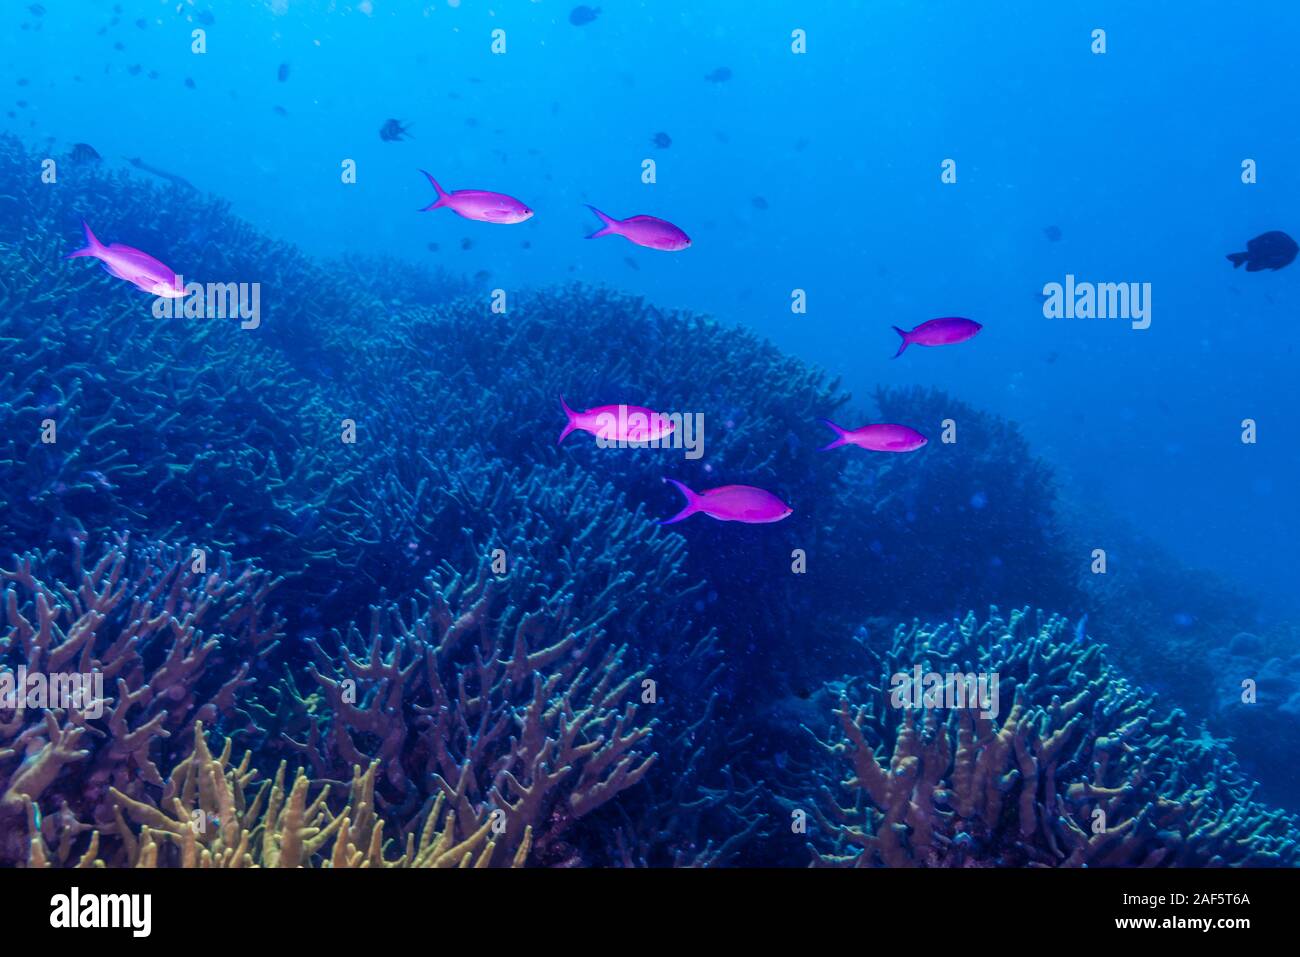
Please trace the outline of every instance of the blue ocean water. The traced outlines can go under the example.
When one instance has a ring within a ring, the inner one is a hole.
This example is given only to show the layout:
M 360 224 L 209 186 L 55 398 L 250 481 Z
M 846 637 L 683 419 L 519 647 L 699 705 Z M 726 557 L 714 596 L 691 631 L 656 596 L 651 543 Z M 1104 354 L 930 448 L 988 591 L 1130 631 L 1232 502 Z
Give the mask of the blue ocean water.
M 1223 255 L 1284 221 L 1298 189 L 1286 163 L 1298 144 L 1283 116 L 1293 88 L 1276 74 L 1300 12 L 1282 3 L 1243 17 L 1215 3 L 1080 6 L 854 3 L 791 12 L 787 5 L 622 4 L 575 28 L 563 3 L 390 3 L 182 4 L 50 3 L 35 21 L 22 3 L 6 7 L 3 39 L 10 129 L 36 140 L 91 142 L 111 161 L 137 156 L 230 200 L 242 218 L 315 254 L 382 253 L 532 285 L 573 277 L 608 284 L 747 325 L 840 376 L 854 393 L 905 382 L 941 386 L 1019 421 L 1089 507 L 1115 511 L 1173 549 L 1250 586 L 1274 605 L 1293 606 L 1296 522 L 1297 433 L 1282 409 L 1296 343 L 1280 317 L 1292 274 L 1235 275 L 1221 268 Z M 480 235 L 463 251 L 461 222 L 405 215 L 432 200 L 417 167 L 429 167 L 452 188 L 490 183 L 528 196 L 540 214 L 525 237 Z M 1153 283 L 1153 325 L 1140 334 L 1115 323 L 1053 323 L 1041 317 L 1042 286 L 1070 273 L 1085 281 Z M 677 218 L 699 237 L 691 257 L 625 260 L 627 248 L 575 241 L 596 227 L 582 202 Z M 946 313 L 996 318 L 997 356 L 931 355 L 909 366 L 887 361 L 895 346 L 888 326 Z M 204 9 L 214 13 L 207 55 L 192 55 L 182 26 Z M 411 124 L 410 140 L 385 144 L 375 134 L 389 116 Z M 1244 449 L 1237 436 L 1241 418 L 1260 418 L 1264 441 Z M 356 188 L 340 188 L 340 159 L 357 160 Z M 808 290 L 808 315 L 790 314 L 793 288 Z M 790 30 L 808 31 L 808 54 L 790 53 Z M 958 183 L 942 189 L 940 163 L 956 160 Z M 1241 184 L 1242 160 L 1258 161 L 1258 183 Z M 506 29 L 507 54 L 492 54 L 491 30 Z M 1089 52 L 1095 28 L 1107 29 L 1106 54 Z M 655 184 L 640 181 L 645 158 L 657 161 Z M 719 66 L 733 71 L 725 83 L 704 80 Z M 661 130 L 673 139 L 666 151 L 651 144 Z
M 1264 734 L 1296 754 L 1300 673 L 1294 571 L 1300 561 L 1300 427 L 1290 413 L 1297 339 L 1292 307 L 1300 265 L 1248 273 L 1225 258 L 1270 229 L 1297 234 L 1295 83 L 1287 74 L 1300 7 L 1271 2 L 1240 11 L 1220 4 L 600 3 L 525 2 L 50 0 L 0 9 L 0 130 L 33 159 L 60 157 L 58 189 L 76 197 L 57 232 L 68 253 L 82 244 L 77 218 L 176 267 L 178 252 L 244 242 L 268 257 L 289 243 L 342 288 L 367 286 L 363 327 L 324 312 L 282 334 L 273 308 L 262 319 L 285 364 L 323 394 L 346 373 L 317 359 L 311 329 L 333 344 L 352 335 L 363 366 L 390 341 L 406 358 L 381 367 L 390 384 L 411 383 L 450 356 L 438 389 L 478 388 L 464 409 L 502 415 L 438 449 L 483 449 L 485 476 L 536 466 L 584 469 L 627 496 L 624 510 L 663 520 L 682 506 L 677 493 L 551 448 L 565 419 L 552 394 L 532 396 L 527 350 L 547 346 L 551 369 L 587 350 L 610 361 L 555 380 L 574 406 L 692 401 L 692 386 L 727 400 L 700 411 L 724 454 L 715 472 L 654 468 L 696 482 L 768 485 L 807 525 L 680 524 L 691 591 L 682 630 L 716 634 L 717 667 L 648 635 L 641 592 L 613 598 L 562 562 L 537 562 L 538 590 L 589 589 L 614 638 L 646 656 L 700 666 L 696 697 L 723 739 L 751 740 L 752 759 L 660 755 L 682 780 L 728 778 L 730 798 L 659 846 L 626 849 L 654 828 L 631 825 L 674 794 L 652 768 L 568 833 L 528 863 L 680 862 L 728 848 L 714 863 L 808 863 L 803 840 L 772 838 L 802 806 L 794 778 L 818 778 L 805 727 L 827 734 L 860 642 L 876 667 L 913 660 L 886 639 L 896 624 L 1040 606 L 1043 648 L 1099 629 L 1117 672 L 1189 712 L 1188 741 L 1236 739 L 1241 778 L 1221 785 L 1238 798 L 1254 780 L 1271 804 L 1297 809 L 1295 774 L 1268 770 Z M 870 475 L 853 471 L 887 453 L 814 449 L 831 438 L 815 421 L 847 403 L 853 428 L 891 410 L 913 414 L 937 462 L 949 418 L 980 436 L 980 462 L 905 488 L 906 455 Z M 367 566 L 366 583 L 395 600 L 445 559 L 470 574 L 463 557 L 427 544 L 436 522 L 494 529 L 503 505 L 412 519 L 393 491 L 393 516 L 361 534 L 404 571 Z M 730 347 L 653 326 L 668 309 L 713 317 L 832 377 L 851 398 L 825 402 L 749 338 Z M 1048 318 L 1045 286 L 1068 283 L 1136 283 L 1150 312 L 1145 318 Z M 424 319 L 488 308 L 495 293 L 544 297 L 527 336 L 493 338 L 486 318 L 480 353 L 442 338 L 476 333 Z M 509 227 L 422 209 L 437 198 L 422 169 L 447 189 L 490 189 L 521 199 L 535 215 Z M 604 236 L 586 203 L 616 217 L 653 214 L 686 230 L 691 247 L 667 253 Z M 982 324 L 971 341 L 895 354 L 901 329 L 953 315 Z M 366 617 L 316 619 L 290 604 L 282 647 L 298 649 Z M 133 190 L 160 190 L 158 218 L 131 224 L 98 203 Z M 102 156 L 87 177 L 118 171 L 129 179 L 79 195 L 78 166 L 61 160 L 79 142 Z M 1051 671 L 988 650 L 1006 639 L 996 627 L 982 649 L 1037 690 Z M 190 213 L 203 195 L 219 199 L 260 238 Z M 940 635 L 914 649 L 964 667 L 977 652 Z M 783 591 L 801 548 L 825 594 Z M 135 304 L 145 325 L 151 297 L 104 278 L 93 295 Z M 332 526 L 323 506 L 302 506 L 291 531 L 303 537 Z M 289 271 L 276 261 L 212 280 L 269 283 Z M 599 513 L 581 540 L 644 535 Z M 136 535 L 151 539 L 190 520 L 150 514 Z M 1265 690 L 1259 711 L 1237 712 L 1243 680 Z M 12 525 L 6 554 L 47 548 Z M 420 467 L 413 453 L 379 460 L 375 473 Z M 289 574 L 251 546 L 233 557 Z M 6 229 L 4 244 L 37 248 L 30 233 Z M 1031 851 L 1000 849 L 996 863 L 1024 863 Z M 680 710 L 665 724 L 679 732 L 700 718 Z M 825 544 L 852 521 L 851 547 Z M 1292 863 L 1285 834 L 1267 852 Z M 389 119 L 406 131 L 398 140 L 378 135 Z M 897 723 L 881 716 L 875 746 Z M 432 287 L 406 267 L 437 271 Z

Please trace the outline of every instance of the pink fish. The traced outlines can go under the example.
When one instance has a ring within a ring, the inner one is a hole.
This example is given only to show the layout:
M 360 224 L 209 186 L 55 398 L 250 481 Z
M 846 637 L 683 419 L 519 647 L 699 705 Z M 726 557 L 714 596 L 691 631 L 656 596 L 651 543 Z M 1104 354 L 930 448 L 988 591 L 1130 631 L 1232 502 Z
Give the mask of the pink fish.
M 143 291 L 166 298 L 183 298 L 185 292 L 175 273 L 165 265 L 142 251 L 126 245 L 117 243 L 104 245 L 94 235 L 85 220 L 81 223 L 87 245 L 64 258 L 92 257 L 100 260 L 107 272 L 117 278 L 128 281 Z
M 572 431 L 579 430 L 589 432 L 608 442 L 647 442 L 659 439 L 672 432 L 676 425 L 666 416 L 643 407 L 626 405 L 605 405 L 578 412 L 569 407 L 561 395 L 560 400 L 568 422 L 557 441 L 558 446 Z
M 855 445 L 868 450 L 886 452 L 909 452 L 919 449 L 927 443 L 927 438 L 915 430 L 902 425 L 892 424 L 872 424 L 851 430 L 845 429 L 825 418 L 819 420 L 836 433 L 836 439 L 819 450 L 823 451 L 847 445 Z
M 419 211 L 423 212 L 444 207 L 467 219 L 498 224 L 515 224 L 533 217 L 533 211 L 520 201 L 505 194 L 482 190 L 465 189 L 445 192 L 429 172 L 421 170 L 435 189 L 438 197 L 435 202 Z
M 663 480 L 676 486 L 686 498 L 687 504 L 680 512 L 659 524 L 664 525 L 676 523 L 698 512 L 702 513 L 721 521 L 735 521 L 747 524 L 761 524 L 778 522 L 792 514 L 793 510 L 770 492 L 755 487 L 743 485 L 731 485 L 710 489 L 697 494 L 681 482 L 667 478 Z
M 678 251 L 691 246 L 691 240 L 681 229 L 666 221 L 649 215 L 636 215 L 620 221 L 608 216 L 593 206 L 587 206 L 605 225 L 585 238 L 589 239 L 609 235 L 619 235 L 640 246 L 663 251 Z
M 960 343 L 974 337 L 982 328 L 981 324 L 969 319 L 957 317 L 936 318 L 925 322 L 909 332 L 894 326 L 894 331 L 899 334 L 902 340 L 895 358 L 902 354 L 908 345 L 915 344 L 922 346 L 937 346 Z

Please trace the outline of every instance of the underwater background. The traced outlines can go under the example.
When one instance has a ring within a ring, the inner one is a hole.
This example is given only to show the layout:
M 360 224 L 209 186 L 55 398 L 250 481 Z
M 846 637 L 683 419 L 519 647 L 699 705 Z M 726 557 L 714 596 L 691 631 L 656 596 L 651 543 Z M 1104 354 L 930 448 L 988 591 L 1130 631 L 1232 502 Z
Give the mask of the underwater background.
M 0 709 L 0 863 L 10 866 L 509 866 L 1293 866 L 1300 862 L 1300 625 L 1293 574 L 1300 559 L 1293 264 L 1247 271 L 1226 258 L 1270 230 L 1295 231 L 1297 135 L 1286 71 L 1300 10 L 1293 5 L 1127 4 L 528 2 L 51 0 L 0 7 L 0 675 L 101 675 L 99 699 Z M 66 256 L 87 245 L 83 220 L 100 240 L 147 252 L 189 282 L 257 285 L 256 317 L 161 314 L 153 290 Z M 623 404 L 702 418 L 702 455 L 680 448 L 604 448 L 584 427 L 567 436 L 564 400 L 577 411 Z M 1048 285 L 1136 283 L 1146 317 L 1048 318 Z M 898 675 L 997 675 L 993 702 L 898 702 Z M 741 484 L 773 496 L 790 513 L 700 514 L 665 526 L 689 501 L 666 478 L 696 492 Z M 907 424 L 929 440 L 907 453 L 840 446 L 822 422 Z M 618 219 L 650 214 L 685 230 L 691 245 L 668 252 L 606 234 L 586 203 Z M 443 207 L 425 169 L 445 190 L 494 190 L 527 205 L 523 222 L 473 220 Z M 972 339 L 900 350 L 899 335 L 939 316 L 975 320 Z

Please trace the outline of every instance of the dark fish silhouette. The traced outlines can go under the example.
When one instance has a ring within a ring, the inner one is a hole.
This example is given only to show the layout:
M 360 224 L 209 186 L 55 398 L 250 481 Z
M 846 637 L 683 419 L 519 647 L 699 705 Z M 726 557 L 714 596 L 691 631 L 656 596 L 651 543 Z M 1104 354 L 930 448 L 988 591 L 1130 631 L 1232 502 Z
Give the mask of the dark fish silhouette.
M 726 67 L 719 67 L 706 76 L 705 79 L 710 82 L 719 83 L 729 80 L 732 76 L 732 71 Z
M 653 144 L 659 148 L 669 148 L 672 144 L 672 138 L 665 132 L 657 132 L 652 139 Z
M 600 8 L 593 8 L 583 5 L 579 5 L 570 12 L 569 19 L 570 23 L 577 26 L 585 25 L 596 20 L 600 12 Z
M 187 88 L 194 89 L 196 85 L 194 80 L 189 77 L 185 77 L 184 84 Z
M 278 68 L 277 74 L 279 82 L 285 82 L 288 78 L 290 70 L 290 65 L 287 63 L 281 63 Z
M 761 210 L 765 210 L 769 208 L 768 203 L 762 196 L 754 196 L 751 201 L 754 208 Z
M 396 119 L 388 119 L 383 125 L 379 132 L 379 136 L 384 142 L 399 141 L 409 136 L 409 129 Z
M 69 154 L 69 159 L 75 163 L 96 163 L 101 162 L 102 158 L 98 152 L 91 146 L 85 143 L 75 143 Z
M 1230 253 L 1227 257 L 1236 268 L 1245 263 L 1248 272 L 1259 271 L 1268 269 L 1276 271 L 1291 263 L 1296 257 L 1298 249 L 1297 242 L 1284 232 L 1271 230 L 1252 239 L 1247 244 L 1247 252 Z
M 1054 225 L 1049 225 L 1043 229 L 1044 234 L 1049 241 L 1056 242 L 1060 240 L 1062 236 L 1062 232 L 1058 226 Z
M 159 169 L 143 162 L 140 158 L 127 158 L 131 166 L 166 180 L 180 187 L 191 191 L 198 192 L 197 188 L 180 176 Z
M 282 106 L 276 105 L 273 107 L 273 111 L 279 115 L 283 117 L 287 117 L 287 111 Z

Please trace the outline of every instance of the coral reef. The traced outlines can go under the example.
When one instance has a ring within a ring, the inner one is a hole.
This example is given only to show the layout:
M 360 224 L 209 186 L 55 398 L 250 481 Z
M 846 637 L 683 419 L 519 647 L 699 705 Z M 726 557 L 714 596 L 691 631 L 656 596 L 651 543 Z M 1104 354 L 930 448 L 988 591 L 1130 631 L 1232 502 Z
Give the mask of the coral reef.
M 0 343 L 0 470 L 5 558 L 0 667 L 101 672 L 107 683 L 102 701 L 0 714 L 0 863 L 170 866 L 699 865 L 790 862 L 766 792 L 804 767 L 797 724 L 826 720 L 824 682 L 856 663 L 855 624 L 1000 602 L 1080 608 L 1079 561 L 1062 549 L 1052 477 L 1011 424 L 930 390 L 881 391 L 878 414 L 937 432 L 944 417 L 957 420 L 960 441 L 900 457 L 814 452 L 826 440 L 818 416 L 860 418 L 837 383 L 750 333 L 605 289 L 575 285 L 512 295 L 502 315 L 458 279 L 381 257 L 321 264 L 241 223 L 223 202 L 134 180 L 101 164 L 65 172 L 57 190 L 28 175 L 37 158 L 0 136 L 0 304 L 8 318 Z M 826 861 L 875 840 L 861 862 L 955 858 L 1054 863 L 1054 849 L 1106 864 L 1137 852 L 1178 861 L 1292 860 L 1261 811 L 1222 812 L 1225 800 L 1248 789 L 1220 744 L 1187 739 L 1186 718 L 1148 716 L 1120 672 L 1052 638 L 1033 661 L 996 644 L 1024 702 L 1012 729 L 935 716 L 907 729 L 894 715 L 841 709 L 836 756 L 855 739 L 918 769 L 939 732 L 989 742 L 985 764 L 1014 793 L 1024 753 L 1039 762 L 1032 835 L 1005 826 L 1018 801 L 972 791 L 969 835 L 938 814 L 929 844 L 899 834 L 924 829 L 924 802 L 901 809 L 884 836 L 869 823 L 825 822 L 815 839 Z M 149 300 L 92 270 L 61 262 L 87 209 L 100 236 L 156 251 L 190 280 L 261 283 L 261 324 L 245 330 L 233 319 L 156 319 Z M 675 449 L 600 449 L 584 435 L 557 446 L 561 393 L 577 406 L 623 401 L 705 417 L 703 458 Z M 796 508 L 789 522 L 757 529 L 698 520 L 664 531 L 654 522 L 678 506 L 665 474 L 702 488 L 738 480 L 770 489 Z M 1085 797 L 1127 828 L 1119 845 L 1077 841 Z M 897 800 L 862 764 L 855 808 Z M 1188 798 L 1178 762 L 1202 782 L 1180 817 L 1159 802 Z M 965 655 L 955 630 L 924 634 L 929 645 Z M 1236 853 L 1205 829 L 1217 814 L 1222 831 L 1246 842 Z M 104 550 L 86 565 L 87 541 Z
M 275 583 L 261 571 L 232 569 L 226 556 L 206 574 L 193 571 L 193 554 L 155 547 L 133 549 L 122 539 L 85 568 L 79 540 L 71 560 L 72 584 L 48 583 L 42 567 L 53 559 L 23 558 L 3 574 L 6 636 L 0 641 L 0 669 L 49 676 L 71 671 L 104 680 L 100 692 L 8 711 L 0 723 L 0 811 L 6 861 L 29 857 L 23 819 L 61 848 L 58 860 L 67 861 L 82 832 L 93 832 L 98 852 L 101 832 L 122 842 L 112 859 L 136 863 L 142 853 L 119 822 L 122 810 L 154 831 L 184 836 L 175 814 L 163 825 L 179 788 L 175 773 L 203 778 L 207 769 L 175 772 L 166 787 L 157 765 L 209 760 L 197 751 L 183 761 L 172 742 L 193 743 L 200 721 L 232 728 L 256 743 L 257 762 L 265 764 L 279 752 L 310 769 L 317 785 L 352 782 L 357 787 L 358 768 L 366 767 L 365 807 L 392 820 L 408 841 L 418 831 L 423 849 L 432 828 L 446 837 L 436 847 L 478 847 L 489 824 L 496 843 L 545 862 L 576 852 L 561 839 L 572 824 L 641 780 L 656 756 L 646 746 L 654 720 L 638 716 L 637 696 L 647 672 L 627 664 L 628 648 L 608 642 L 605 626 L 636 594 L 673 581 L 674 542 L 660 538 L 658 573 L 639 578 L 600 562 L 584 541 L 591 528 L 569 529 L 569 562 L 584 566 L 567 579 L 574 589 L 587 577 L 605 575 L 596 596 L 604 601 L 581 601 L 572 589 L 544 589 L 531 577 L 526 549 L 521 543 L 515 569 L 497 574 L 490 556 L 478 563 L 468 577 L 445 570 L 447 581 L 431 581 L 424 602 L 408 602 L 409 616 L 390 603 L 372 609 L 371 627 L 306 641 L 316 661 L 306 670 L 316 688 L 299 696 L 281 649 L 280 620 L 266 617 L 264 604 Z M 272 712 L 259 703 L 273 695 L 248 687 L 265 683 L 271 663 L 286 673 Z M 251 851 L 234 839 L 209 850 L 225 865 L 246 861 Z M 328 807 L 321 797 L 306 821 L 321 821 Z M 246 756 L 236 792 L 255 768 Z
M 4 632 L 0 637 L 0 672 L 49 677 L 70 674 L 99 679 L 83 682 L 81 695 L 26 708 L 25 688 L 13 689 L 13 706 L 0 709 L 0 862 L 26 859 L 26 848 L 18 847 L 29 802 L 92 826 L 111 822 L 110 789 L 138 798 L 164 783 L 158 768 L 180 759 L 174 742 L 187 747 L 194 724 L 234 713 L 242 691 L 253 682 L 253 669 L 278 647 L 281 622 L 266 606 L 277 582 L 262 570 L 234 567 L 225 553 L 203 558 L 212 567 L 197 572 L 194 550 L 132 545 L 124 538 L 108 546 L 93 564 L 85 565 L 82 541 L 74 539 L 66 582 L 47 579 L 47 569 L 58 561 L 26 554 L 0 574 Z
M 25 480 L 0 489 L 15 544 L 31 548 L 82 536 L 101 541 L 125 527 L 142 540 L 203 541 L 273 572 L 291 646 L 280 657 L 301 661 L 313 641 L 332 643 L 370 603 L 387 604 L 417 593 L 437 568 L 477 569 L 490 546 L 504 547 L 512 567 L 510 605 L 521 616 L 540 595 L 571 595 L 589 622 L 610 621 L 642 669 L 658 656 L 686 655 L 708 637 L 688 616 L 711 605 L 743 608 L 756 579 L 755 550 L 788 555 L 785 545 L 729 542 L 712 531 L 694 565 L 681 537 L 656 533 L 645 516 L 607 502 L 620 491 L 637 503 L 662 494 L 663 457 L 631 451 L 617 460 L 581 445 L 554 449 L 556 397 L 561 390 L 655 393 L 728 419 L 709 441 L 709 468 L 767 476 L 800 472 L 785 437 L 792 425 L 836 403 L 815 372 L 757 340 L 694 317 L 663 314 L 636 299 L 579 287 L 530 297 L 497 318 L 436 275 L 416 282 L 389 260 L 322 268 L 240 224 L 221 203 L 136 183 L 111 172 L 82 170 L 73 189 L 35 189 L 17 172 L 32 160 L 13 140 L 0 143 L 0 167 L 15 174 L 0 236 L 5 301 L 19 305 L 1 348 L 7 401 L 0 404 L 0 463 Z M 262 325 L 247 331 L 217 320 L 140 320 L 149 301 L 131 297 L 93 270 L 51 269 L 82 209 L 96 209 L 98 233 L 162 251 L 190 279 L 257 280 L 262 284 Z M 664 731 L 671 742 L 698 721 L 711 696 L 667 687 Z M 233 719 L 217 726 L 270 761 L 288 752 L 277 727 Z M 573 314 L 599 315 L 602 325 L 540 349 L 538 344 Z M 770 617 L 746 607 L 745 627 L 726 637 L 732 647 L 768 638 Z M 320 693 L 299 671 L 280 688 L 286 702 Z M 731 391 L 774 397 L 761 409 L 732 408 Z M 282 701 L 248 703 L 263 722 L 293 710 Z M 654 375 L 691 387 L 690 401 L 650 387 Z M 663 368 L 640 370 L 619 354 L 665 355 Z M 724 772 L 715 772 L 713 808 L 726 817 Z M 356 446 L 338 440 L 343 418 L 357 421 Z M 691 586 L 710 565 L 719 582 L 710 588 Z M 56 443 L 38 441 L 46 418 L 58 427 Z M 694 760 L 688 750 L 658 762 L 668 768 Z M 338 753 L 317 759 L 344 777 Z M 663 562 L 683 564 L 670 579 L 655 569 Z M 690 337 L 695 349 L 665 349 Z M 323 706 L 313 721 L 333 719 Z
M 1234 635 L 1225 646 L 1208 650 L 1202 664 L 1212 678 L 1210 727 L 1232 738 L 1234 752 L 1261 781 L 1261 794 L 1283 806 L 1293 808 L 1300 799 L 1300 765 L 1278 757 L 1300 753 L 1300 653 L 1295 653 L 1296 640 L 1276 640 L 1244 632 Z
M 511 464 L 553 467 L 563 462 L 595 475 L 652 512 L 664 515 L 677 504 L 661 480 L 666 474 L 704 487 L 742 478 L 800 504 L 806 519 L 792 529 L 722 529 L 707 521 L 678 531 L 691 545 L 684 557 L 689 577 L 710 582 L 696 608 L 743 624 L 721 638 L 727 652 L 791 640 L 778 617 L 754 614 L 750 598 L 757 587 L 769 590 L 772 607 L 811 608 L 819 599 L 811 583 L 833 559 L 832 489 L 839 469 L 834 462 L 807 457 L 808 448 L 790 436 L 815 431 L 815 417 L 845 400 L 821 374 L 748 333 L 693 316 L 659 310 L 639 299 L 602 288 L 575 285 L 515 296 L 506 315 L 491 314 L 484 303 L 459 300 L 405 315 L 386 337 L 365 343 L 358 360 L 373 371 L 374 404 L 402 411 L 403 418 L 376 423 L 395 463 L 435 457 L 432 448 L 479 446 Z M 600 449 L 584 435 L 554 446 L 563 421 L 559 395 L 581 406 L 621 400 L 704 416 L 704 457 L 690 460 L 683 449 Z M 770 578 L 762 569 L 788 563 L 796 546 L 824 557 L 802 581 Z M 409 493 L 423 476 L 413 474 L 402 483 Z M 727 680 L 762 678 L 733 673 Z M 414 423 L 438 423 L 435 430 Z
M 875 561 L 872 567 L 880 587 L 896 597 L 890 608 L 897 615 L 946 616 L 991 602 L 1014 604 L 1032 602 L 1043 607 L 1076 608 L 1081 600 L 1078 584 L 1086 557 L 1070 554 L 1057 519 L 1056 485 L 1050 468 L 1034 455 L 1015 424 L 978 410 L 937 389 L 914 388 L 880 389 L 875 395 L 880 421 L 914 423 L 932 437 L 930 443 L 901 462 L 895 456 L 854 457 L 854 485 L 870 493 L 870 531 L 865 534 Z M 945 569 L 941 588 L 935 587 L 928 574 L 935 566 Z M 956 441 L 940 442 L 946 420 L 952 420 Z
M 1014 612 L 1007 621 L 994 613 L 982 626 L 972 614 L 946 625 L 898 627 L 887 647 L 862 646 L 869 663 L 864 673 L 843 683 L 832 727 L 819 741 L 822 756 L 811 767 L 819 788 L 783 798 L 784 807 L 808 811 L 814 863 L 826 865 L 883 866 L 1295 866 L 1300 860 L 1300 821 L 1253 801 L 1253 788 L 1222 743 L 1193 728 L 1182 710 L 1162 712 L 1151 696 L 1119 675 L 1102 645 L 1076 637 L 1065 619 Z M 979 703 L 935 700 L 920 708 L 890 706 L 891 677 L 911 673 L 918 664 L 924 673 L 1000 675 L 1000 711 Z
M 1300 728 L 1295 719 L 1300 700 L 1300 633 L 1266 615 L 1245 589 L 1212 570 L 1192 567 L 1145 538 L 1092 510 L 1085 520 L 1067 512 L 1065 519 L 1069 527 L 1089 527 L 1088 547 L 1106 545 L 1108 573 L 1084 576 L 1084 600 L 1090 632 L 1126 635 L 1123 662 L 1126 675 L 1183 708 L 1205 718 L 1213 734 L 1232 739 L 1234 753 L 1261 784 L 1261 796 L 1293 811 L 1300 811 L 1300 774 L 1292 757 L 1300 754 Z M 1255 681 L 1256 700 L 1243 702 L 1243 681 Z
M 736 665 L 730 681 L 768 680 L 766 669 L 746 670 L 751 647 L 816 647 L 803 661 L 837 652 L 839 635 L 862 616 L 858 572 L 864 568 L 909 611 L 930 611 L 936 593 L 910 576 L 905 542 L 926 528 L 961 520 L 963 506 L 935 493 L 939 482 L 972 466 L 937 454 L 909 460 L 910 471 L 926 475 L 920 519 L 896 505 L 904 497 L 886 481 L 880 495 L 863 478 L 882 464 L 864 457 L 813 454 L 824 438 L 817 417 L 835 415 L 850 399 L 820 372 L 747 332 L 604 289 L 577 285 L 512 296 L 507 314 L 495 314 L 454 280 L 384 259 L 321 266 L 239 222 L 223 203 L 142 184 L 102 168 L 78 169 L 76 182 L 52 191 L 20 173 L 35 161 L 14 140 L 2 140 L 0 170 L 14 186 L 0 224 L 0 302 L 16 306 L 0 350 L 7 403 L 0 403 L 0 464 L 26 475 L 15 539 L 32 545 L 82 528 L 98 539 L 126 526 L 149 540 L 202 539 L 286 578 L 280 593 L 291 627 L 308 609 L 331 621 L 347 620 L 382 587 L 396 595 L 416 589 L 445 549 L 458 547 L 459 526 L 438 521 L 441 501 L 424 463 L 473 447 L 511 468 L 573 464 L 657 512 L 677 504 L 660 480 L 666 473 L 700 487 L 739 480 L 769 488 L 796 507 L 795 519 L 777 529 L 739 530 L 701 521 L 679 531 L 690 541 L 685 571 L 710 583 L 697 608 L 739 623 L 720 639 Z M 999 439 L 982 449 L 987 504 L 969 531 L 986 537 L 1000 570 L 970 553 L 945 585 L 960 603 L 1059 599 L 1033 589 L 1060 570 L 1042 554 L 1028 562 L 1051 510 L 1024 445 Z M 260 282 L 262 323 L 246 331 L 230 320 L 144 319 L 149 300 L 129 296 L 93 269 L 55 268 L 85 209 L 95 209 L 98 232 L 162 251 L 188 279 Z M 625 400 L 705 416 L 704 458 L 688 460 L 682 450 L 605 450 L 575 439 L 556 449 L 561 392 L 578 404 Z M 971 412 L 961 414 L 964 449 L 1007 428 Z M 808 556 L 806 572 L 774 580 L 763 570 L 789 564 L 795 548 Z M 773 614 L 755 614 L 749 598 L 757 587 L 769 592 Z M 35 440 L 47 417 L 59 427 L 56 445 Z M 356 445 L 339 441 L 344 418 L 357 422 Z M 394 547 L 426 560 L 395 562 Z
M 404 817 L 418 811 L 431 787 L 461 814 L 458 836 L 466 838 L 482 818 L 500 810 L 507 839 L 515 842 L 530 826 L 537 834 L 537 852 L 549 852 L 565 827 L 641 779 L 655 759 L 644 747 L 653 721 L 638 717 L 636 698 L 646 674 L 626 666 L 627 647 L 609 645 L 600 622 L 575 618 L 570 596 L 556 592 L 536 611 L 524 611 L 508 603 L 509 580 L 494 577 L 486 559 L 471 577 L 453 576 L 403 615 L 396 607 L 376 608 L 366 635 L 353 628 L 329 642 L 311 640 L 313 693 L 302 697 L 288 681 L 282 686 L 281 714 L 267 715 L 261 727 L 286 726 L 280 740 L 299 751 L 319 778 L 330 778 L 349 765 L 380 761 L 385 797 L 379 804 Z
M 101 858 L 101 832 L 92 829 L 86 849 L 74 860 L 73 850 L 84 828 L 65 822 L 54 848 L 48 846 L 37 822 L 37 810 L 29 798 L 26 802 L 29 819 L 29 867 L 98 866 L 235 868 L 239 867 L 424 868 L 490 866 L 498 856 L 499 833 L 490 819 L 462 840 L 455 838 L 455 811 L 446 810 L 441 798 L 433 805 L 418 836 L 410 833 L 398 857 L 387 856 L 393 842 L 384 840 L 384 821 L 375 813 L 374 786 L 379 762 L 354 770 L 346 801 L 338 812 L 330 811 L 328 785 L 308 801 L 313 786 L 301 769 L 287 786 L 285 766 L 250 794 L 257 776 L 247 753 L 238 765 L 231 764 L 231 741 L 226 738 L 221 755 L 214 757 L 206 744 L 201 721 L 194 725 L 193 752 L 170 773 L 161 803 L 166 811 L 111 789 L 119 860 Z M 509 863 L 521 867 L 530 849 L 531 833 L 525 830 Z

